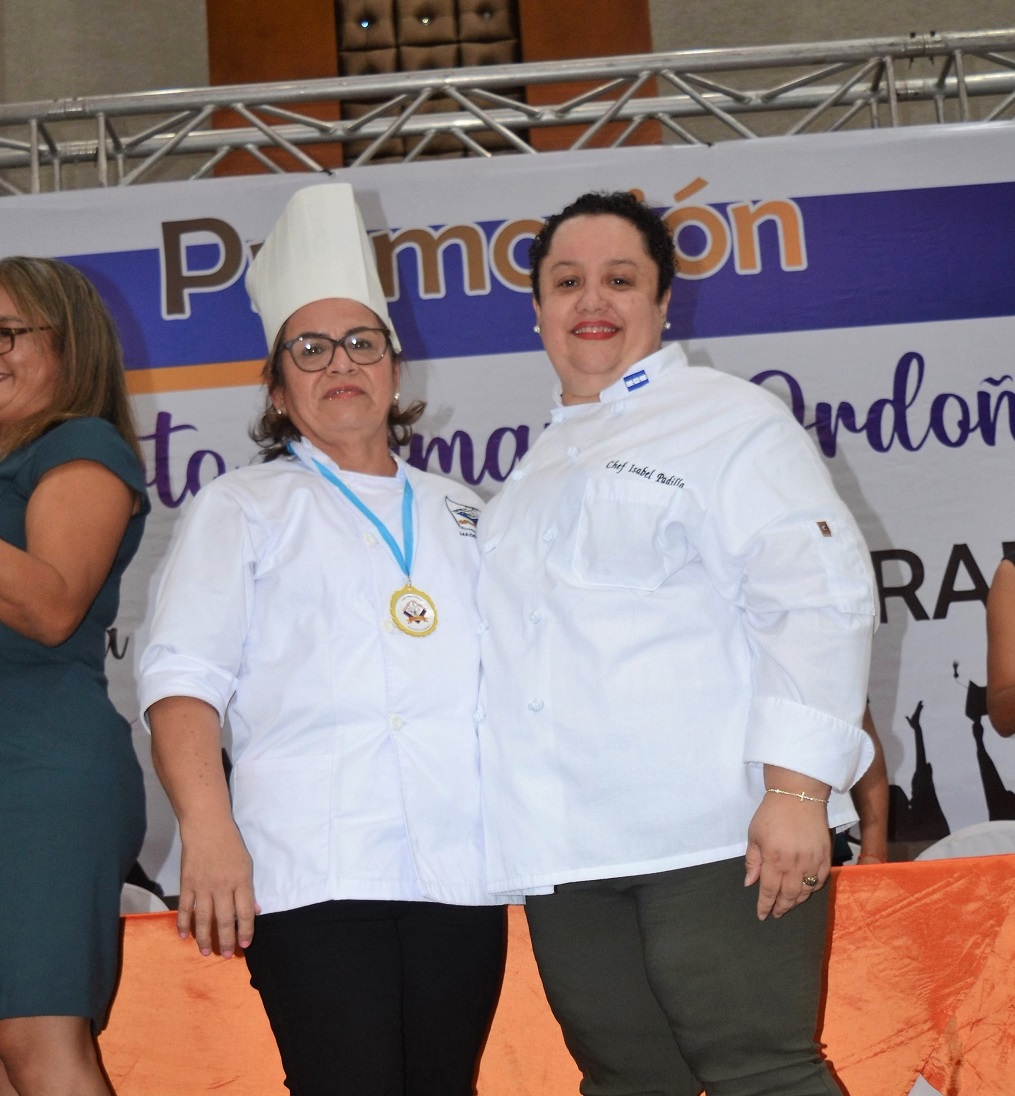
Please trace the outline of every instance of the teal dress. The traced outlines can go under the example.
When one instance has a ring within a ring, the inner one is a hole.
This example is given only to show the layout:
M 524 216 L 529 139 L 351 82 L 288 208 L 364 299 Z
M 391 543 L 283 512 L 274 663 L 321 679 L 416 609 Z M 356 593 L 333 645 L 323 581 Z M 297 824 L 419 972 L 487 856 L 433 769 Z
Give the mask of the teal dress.
M 70 461 L 84 459 L 105 465 L 143 499 L 142 508 L 130 520 L 110 574 L 80 626 L 64 643 L 51 649 L 0 624 L 0 1018 L 42 1015 L 87 1016 L 96 1032 L 104 1025 L 117 974 L 119 892 L 140 850 L 145 826 L 143 781 L 127 722 L 109 701 L 104 666 L 107 629 L 117 616 L 120 577 L 138 548 L 149 508 L 143 471 L 133 452 L 108 421 L 81 417 L 62 423 L 0 462 L 0 539 L 25 549 L 25 514 L 32 493 L 45 472 Z

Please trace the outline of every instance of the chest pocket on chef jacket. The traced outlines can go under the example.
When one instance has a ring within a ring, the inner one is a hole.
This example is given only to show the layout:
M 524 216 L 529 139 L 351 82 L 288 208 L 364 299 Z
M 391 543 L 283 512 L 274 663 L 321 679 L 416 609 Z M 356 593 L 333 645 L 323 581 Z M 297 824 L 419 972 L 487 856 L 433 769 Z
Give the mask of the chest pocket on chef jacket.
M 668 509 L 672 501 L 673 488 L 621 474 L 589 479 L 581 504 L 575 541 L 573 567 L 582 581 L 591 586 L 612 586 L 649 591 L 658 588 L 670 573 L 686 563 L 691 552 L 679 525 L 667 524 Z

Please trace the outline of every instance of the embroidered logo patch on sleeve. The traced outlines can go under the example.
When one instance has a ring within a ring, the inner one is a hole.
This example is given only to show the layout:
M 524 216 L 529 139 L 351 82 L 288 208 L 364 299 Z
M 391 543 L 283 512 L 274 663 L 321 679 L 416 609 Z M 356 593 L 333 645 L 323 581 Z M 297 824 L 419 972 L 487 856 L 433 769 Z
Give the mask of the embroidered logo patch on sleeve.
M 818 521 L 816 524 L 823 537 L 830 537 L 833 535 L 830 527 L 826 521 Z

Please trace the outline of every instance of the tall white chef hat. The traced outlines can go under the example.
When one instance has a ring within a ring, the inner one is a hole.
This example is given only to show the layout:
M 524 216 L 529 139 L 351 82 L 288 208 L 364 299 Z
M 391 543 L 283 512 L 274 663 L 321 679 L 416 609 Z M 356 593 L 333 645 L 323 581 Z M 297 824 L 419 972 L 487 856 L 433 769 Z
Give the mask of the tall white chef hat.
M 343 182 L 308 186 L 294 193 L 249 268 L 244 283 L 256 311 L 261 317 L 269 350 L 288 317 L 307 303 L 328 298 L 348 298 L 369 307 L 390 330 L 391 343 L 397 353 L 401 348 L 387 311 L 387 305 L 376 269 L 374 253 L 355 202 L 352 186 Z

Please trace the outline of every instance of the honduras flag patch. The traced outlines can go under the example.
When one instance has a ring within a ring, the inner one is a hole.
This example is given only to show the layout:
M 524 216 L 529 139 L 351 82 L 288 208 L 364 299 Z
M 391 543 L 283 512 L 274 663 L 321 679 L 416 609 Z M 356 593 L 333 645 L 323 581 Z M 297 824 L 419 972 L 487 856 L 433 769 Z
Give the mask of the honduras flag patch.
M 644 370 L 638 370 L 623 377 L 623 381 L 629 391 L 634 391 L 648 384 L 650 379 Z

